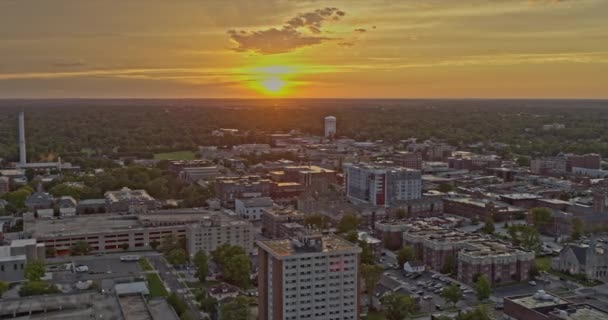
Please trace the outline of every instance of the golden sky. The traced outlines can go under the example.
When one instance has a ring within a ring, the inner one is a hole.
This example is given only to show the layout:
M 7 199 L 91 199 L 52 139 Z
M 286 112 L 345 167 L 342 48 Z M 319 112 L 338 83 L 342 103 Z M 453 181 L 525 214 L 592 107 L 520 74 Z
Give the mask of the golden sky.
M 67 0 L 0 0 L 0 98 L 111 98 L 115 97 L 152 98 L 243 98 L 272 96 L 303 98 L 608 98 L 608 0 L 344 0 L 332 1 L 310 0 L 110 0 L 98 1 Z

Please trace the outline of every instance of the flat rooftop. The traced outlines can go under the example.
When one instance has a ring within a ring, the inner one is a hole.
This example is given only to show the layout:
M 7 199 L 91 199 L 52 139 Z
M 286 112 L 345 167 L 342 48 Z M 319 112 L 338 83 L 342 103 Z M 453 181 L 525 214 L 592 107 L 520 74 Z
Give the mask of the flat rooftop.
M 597 309 L 592 308 L 588 306 L 577 306 L 574 312 L 569 312 L 560 314 L 559 312 L 551 312 L 555 315 L 559 315 L 559 318 L 565 320 L 604 320 L 608 319 L 608 313 Z
M 127 216 L 108 214 L 101 214 L 97 215 L 76 216 L 60 219 L 37 219 L 33 221 L 24 221 L 24 231 L 31 234 L 32 238 L 42 238 L 52 236 L 57 236 L 77 234 L 113 232 L 143 227 L 141 221 L 135 216 Z
M 258 241 L 258 245 L 265 249 L 275 256 L 288 256 L 300 254 L 319 252 L 327 252 L 340 251 L 353 249 L 357 249 L 359 247 L 335 235 L 325 235 L 320 237 L 321 242 L 320 251 L 308 250 L 300 250 L 296 244 L 298 242 L 294 239 L 272 240 L 262 240 Z
M 547 293 L 543 291 L 542 293 L 539 292 L 533 295 L 508 298 L 512 301 L 527 308 L 532 309 L 551 306 L 563 305 L 569 302 L 554 295 Z

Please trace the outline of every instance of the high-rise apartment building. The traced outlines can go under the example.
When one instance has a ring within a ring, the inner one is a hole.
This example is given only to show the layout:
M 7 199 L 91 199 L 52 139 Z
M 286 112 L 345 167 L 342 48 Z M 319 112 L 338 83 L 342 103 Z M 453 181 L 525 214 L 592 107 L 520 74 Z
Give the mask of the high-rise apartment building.
M 359 164 L 344 164 L 346 196 L 352 201 L 356 203 L 366 203 L 378 206 L 388 207 L 396 204 L 400 202 L 422 198 L 422 190 L 421 171 L 402 167 L 385 167 L 361 163 Z
M 258 287 L 259 297 L 259 320 L 298 320 L 302 319 L 319 320 L 354 320 L 359 318 L 360 297 L 358 275 L 359 256 L 361 251 L 359 247 L 345 240 L 334 235 L 306 235 L 298 239 L 272 240 L 258 241 L 259 251 Z
M 332 116 L 326 116 L 324 120 L 324 131 L 325 137 L 334 137 L 336 133 L 336 117 Z

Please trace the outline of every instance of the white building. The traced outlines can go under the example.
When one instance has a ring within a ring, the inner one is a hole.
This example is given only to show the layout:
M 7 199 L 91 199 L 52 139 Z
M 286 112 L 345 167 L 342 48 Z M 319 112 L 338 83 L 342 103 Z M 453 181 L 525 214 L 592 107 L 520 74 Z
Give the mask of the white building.
M 259 320 L 298 320 L 302 319 L 329 320 L 351 320 L 359 319 L 359 300 L 358 265 L 361 248 L 335 235 L 307 235 L 299 239 L 271 240 L 258 241 L 259 250 L 258 277 Z
M 36 239 L 25 239 L 21 240 L 13 240 L 10 245 L 4 246 L 0 246 L 0 281 L 4 281 L 10 283 L 24 281 L 24 276 L 25 265 L 28 261 L 39 260 L 44 260 L 46 251 L 44 243 L 37 243 Z
M 238 219 L 234 219 L 221 214 L 217 214 L 204 219 L 200 223 L 191 224 L 186 227 L 186 238 L 188 251 L 192 257 L 200 250 L 208 254 L 224 244 L 239 246 L 243 248 L 246 253 L 253 252 L 254 232 L 253 225 L 248 221 Z
M 256 221 L 260 220 L 264 209 L 273 207 L 273 200 L 269 197 L 257 197 L 255 198 L 251 198 L 235 199 L 235 211 L 237 215 L 241 217 L 250 221 Z
M 324 120 L 324 133 L 325 137 L 332 137 L 336 135 L 336 117 L 332 116 L 326 116 Z
M 387 207 L 401 202 L 418 199 L 422 198 L 422 186 L 421 171 L 402 167 L 390 167 L 378 166 L 361 163 L 362 164 L 345 164 L 344 166 L 346 195 L 352 202 L 362 204 L 370 204 L 376 206 L 383 206 Z

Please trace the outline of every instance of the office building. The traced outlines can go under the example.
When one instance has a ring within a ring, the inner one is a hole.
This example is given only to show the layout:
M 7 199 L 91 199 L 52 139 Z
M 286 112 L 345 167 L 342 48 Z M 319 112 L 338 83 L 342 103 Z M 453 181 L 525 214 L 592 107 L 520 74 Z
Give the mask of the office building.
M 239 219 L 235 219 L 221 214 L 215 214 L 204 218 L 197 222 L 192 224 L 188 224 L 186 228 L 186 234 L 187 248 L 190 255 L 193 256 L 200 250 L 204 251 L 208 255 L 222 245 L 226 244 L 241 247 L 247 253 L 253 252 L 254 232 L 253 225 L 248 221 Z
M 353 320 L 360 319 L 359 310 L 360 304 L 359 279 L 359 257 L 361 250 L 358 246 L 334 235 L 306 235 L 295 239 L 273 240 L 258 241 L 259 251 L 258 287 L 259 315 L 259 320 L 299 320 L 303 319 L 318 320 Z
M 421 172 L 417 170 L 400 167 L 388 167 L 372 165 L 362 163 L 360 164 L 345 164 L 344 166 L 346 195 L 353 203 L 368 204 L 387 207 L 396 205 L 401 202 L 422 198 L 422 187 Z

